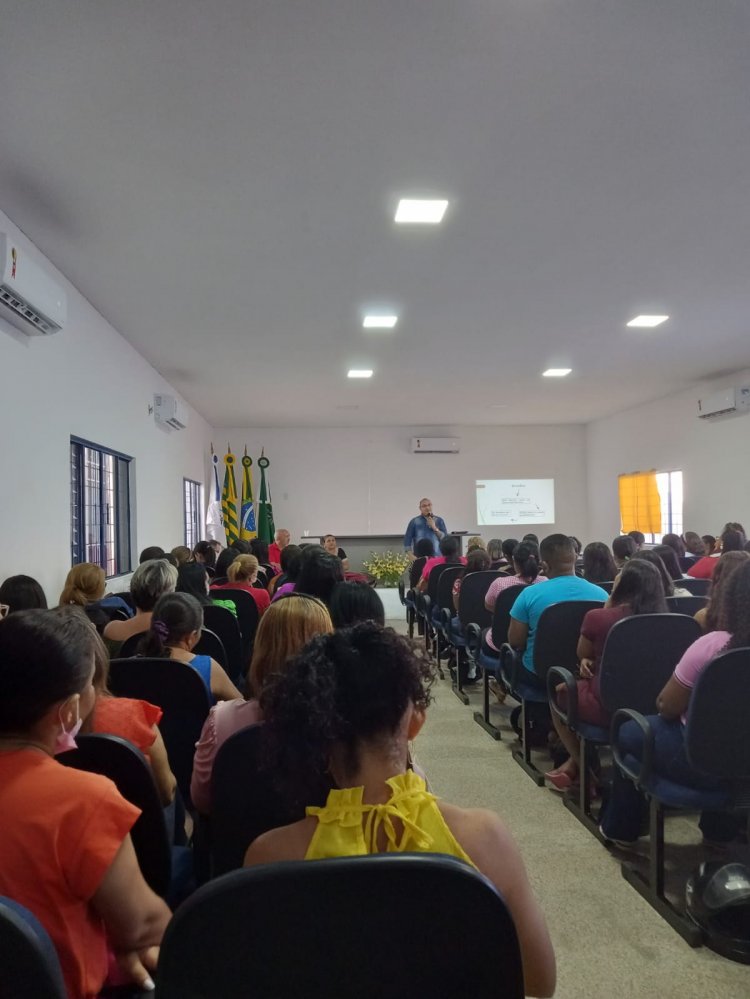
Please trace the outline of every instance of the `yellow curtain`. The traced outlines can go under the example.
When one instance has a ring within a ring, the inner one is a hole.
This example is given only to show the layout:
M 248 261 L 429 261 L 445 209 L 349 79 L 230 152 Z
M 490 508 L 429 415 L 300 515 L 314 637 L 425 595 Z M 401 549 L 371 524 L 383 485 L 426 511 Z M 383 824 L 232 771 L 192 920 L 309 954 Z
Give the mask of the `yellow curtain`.
M 661 506 L 655 471 L 622 474 L 619 477 L 619 495 L 622 530 L 625 534 L 633 530 L 649 533 L 660 534 L 662 529 Z

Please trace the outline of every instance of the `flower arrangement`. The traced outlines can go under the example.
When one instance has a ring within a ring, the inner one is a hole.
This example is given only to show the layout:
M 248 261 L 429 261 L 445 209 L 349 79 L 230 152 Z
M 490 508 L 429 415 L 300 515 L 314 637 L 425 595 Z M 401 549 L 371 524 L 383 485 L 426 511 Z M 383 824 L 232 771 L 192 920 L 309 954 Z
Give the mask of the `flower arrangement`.
M 364 569 L 375 578 L 377 584 L 384 586 L 395 586 L 405 571 L 409 563 L 408 556 L 404 553 L 396 553 L 390 551 L 380 554 L 371 551 L 371 557 L 369 561 L 363 562 Z

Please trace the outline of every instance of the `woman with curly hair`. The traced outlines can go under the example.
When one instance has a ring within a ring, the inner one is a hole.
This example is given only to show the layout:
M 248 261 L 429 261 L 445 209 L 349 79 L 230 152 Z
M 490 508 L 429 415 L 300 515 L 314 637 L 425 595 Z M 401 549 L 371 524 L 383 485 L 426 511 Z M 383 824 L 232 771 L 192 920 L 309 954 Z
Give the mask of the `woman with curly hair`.
M 730 551 L 720 555 L 710 585 L 708 604 L 697 612 L 694 617 L 704 632 L 712 632 L 718 630 L 723 615 L 729 581 L 734 572 L 750 559 L 750 554 L 746 551 Z
M 464 809 L 439 801 L 426 790 L 424 780 L 408 768 L 408 742 L 422 729 L 434 675 L 430 663 L 419 655 L 410 642 L 393 631 L 368 622 L 314 639 L 261 696 L 269 740 L 269 756 L 281 778 L 297 787 L 310 786 L 327 771 L 339 788 L 330 792 L 325 806 L 307 808 L 307 818 L 258 837 L 246 851 L 245 866 L 279 861 L 401 852 L 432 852 L 453 854 L 478 869 L 501 891 L 513 916 L 519 937 L 527 996 L 550 996 L 555 986 L 555 958 L 543 915 L 532 893 L 518 848 L 498 816 L 488 811 Z

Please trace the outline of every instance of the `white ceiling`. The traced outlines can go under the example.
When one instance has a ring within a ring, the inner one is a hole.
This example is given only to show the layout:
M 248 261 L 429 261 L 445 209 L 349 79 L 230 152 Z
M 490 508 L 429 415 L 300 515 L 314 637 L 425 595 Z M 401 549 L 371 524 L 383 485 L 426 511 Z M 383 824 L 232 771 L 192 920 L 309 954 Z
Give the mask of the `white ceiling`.
M 750 7 L 745 0 L 319 0 L 0 0 L 0 206 L 119 331 L 215 426 L 537 423 L 585 421 L 679 389 L 702 376 L 750 366 Z M 445 195 L 451 202 L 443 227 L 404 231 L 391 221 L 401 194 Z M 360 310 L 377 304 L 398 309 L 401 318 L 394 332 L 361 330 Z M 627 330 L 623 324 L 638 312 L 668 313 L 672 320 L 657 330 Z M 538 376 L 546 366 L 572 366 L 574 374 L 554 384 Z M 376 369 L 371 382 L 346 382 L 350 365 Z

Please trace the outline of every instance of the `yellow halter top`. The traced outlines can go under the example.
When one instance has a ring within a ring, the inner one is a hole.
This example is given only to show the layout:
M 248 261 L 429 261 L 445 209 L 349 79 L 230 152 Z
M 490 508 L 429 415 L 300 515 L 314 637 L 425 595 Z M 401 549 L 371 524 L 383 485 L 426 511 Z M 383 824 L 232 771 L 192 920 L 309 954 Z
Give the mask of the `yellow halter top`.
M 383 828 L 386 838 L 386 852 L 429 852 L 453 855 L 475 866 L 454 837 L 440 812 L 436 797 L 427 791 L 424 780 L 411 770 L 386 780 L 392 792 L 391 797 L 384 804 L 362 804 L 363 787 L 330 790 L 325 807 L 307 807 L 306 814 L 317 818 L 318 823 L 304 859 L 318 859 L 348 856 L 367 855 L 380 852 L 377 846 L 379 830 Z M 394 823 L 395 818 L 404 828 L 399 838 Z

